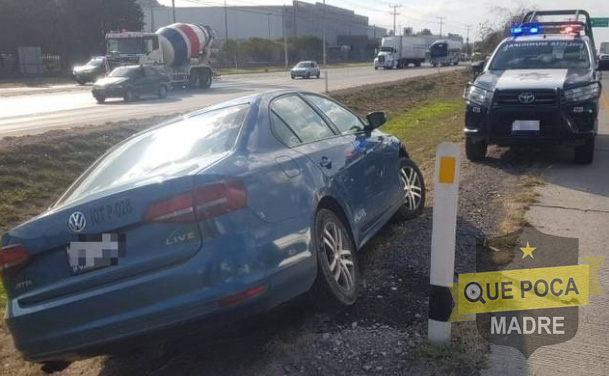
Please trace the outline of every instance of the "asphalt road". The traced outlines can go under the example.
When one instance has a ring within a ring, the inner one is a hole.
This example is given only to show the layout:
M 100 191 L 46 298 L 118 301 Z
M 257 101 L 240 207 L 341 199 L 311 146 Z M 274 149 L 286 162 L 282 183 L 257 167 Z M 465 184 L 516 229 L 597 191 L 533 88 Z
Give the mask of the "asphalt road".
M 287 72 L 259 74 L 231 75 L 217 79 L 210 90 L 203 91 L 185 90 L 174 90 L 166 99 L 145 98 L 133 103 L 125 103 L 120 99 L 108 99 L 105 105 L 98 105 L 87 89 L 74 87 L 26 90 L 0 89 L 0 137 L 40 133 L 53 129 L 68 128 L 78 126 L 102 124 L 106 122 L 173 114 L 193 110 L 241 96 L 274 89 L 295 88 L 321 92 L 325 91 L 325 78 L 307 80 L 303 79 L 291 80 Z M 337 68 L 328 70 L 328 91 L 398 80 L 404 78 L 434 74 L 438 72 L 437 68 L 426 67 L 397 70 L 375 70 L 371 67 Z M 442 71 L 458 69 L 458 67 L 444 67 Z
M 498 375 L 596 375 L 600 376 L 609 374 L 609 196 L 609 75 L 605 71 L 603 82 L 604 90 L 601 100 L 601 113 L 599 119 L 599 133 L 596 140 L 594 161 L 591 165 L 583 166 L 571 163 L 567 156 L 561 157 L 544 171 L 542 178 L 546 184 L 537 189 L 540 195 L 538 203 L 532 206 L 526 217 L 527 221 L 542 232 L 552 235 L 579 239 L 579 257 L 605 257 L 597 276 L 603 290 L 603 295 L 591 296 L 588 305 L 580 307 L 578 329 L 574 338 L 561 344 L 539 348 L 527 362 L 516 349 L 492 345 L 491 367 L 483 372 L 483 376 Z

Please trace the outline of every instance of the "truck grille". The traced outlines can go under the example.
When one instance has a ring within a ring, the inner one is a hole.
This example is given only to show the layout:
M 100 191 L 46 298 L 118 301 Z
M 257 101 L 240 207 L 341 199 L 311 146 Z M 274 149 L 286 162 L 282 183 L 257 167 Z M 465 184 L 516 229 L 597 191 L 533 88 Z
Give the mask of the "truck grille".
M 552 106 L 557 105 L 557 94 L 555 90 L 496 90 L 494 97 L 494 104 L 497 106 L 513 105 L 514 106 L 522 106 L 541 105 Z M 534 99 L 528 103 L 520 99 L 522 94 L 528 95 L 533 94 Z
M 378 61 L 381 63 L 383 63 L 385 61 L 385 57 L 382 55 L 378 57 Z

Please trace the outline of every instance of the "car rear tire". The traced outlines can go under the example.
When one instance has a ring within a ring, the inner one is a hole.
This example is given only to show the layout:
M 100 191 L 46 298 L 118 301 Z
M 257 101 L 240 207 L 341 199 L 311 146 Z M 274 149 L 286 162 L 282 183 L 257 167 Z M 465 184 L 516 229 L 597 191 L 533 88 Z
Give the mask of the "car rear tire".
M 595 138 L 587 139 L 583 145 L 575 147 L 574 150 L 574 162 L 580 164 L 588 164 L 592 163 L 594 156 Z
M 483 160 L 486 156 L 488 146 L 485 141 L 480 141 L 476 142 L 471 138 L 467 136 L 465 146 L 467 159 L 471 161 L 478 161 Z
M 137 98 L 132 89 L 127 89 L 127 90 L 124 95 L 123 98 L 125 102 L 132 102 L 136 100 Z
M 418 166 L 411 160 L 407 158 L 401 158 L 399 174 L 400 182 L 403 193 L 404 203 L 396 213 L 395 219 L 399 221 L 404 221 L 412 219 L 421 215 L 424 209 L 426 196 L 424 178 Z
M 158 90 L 158 92 L 157 94 L 160 99 L 162 99 L 166 97 L 168 92 L 167 88 L 165 85 L 161 85 Z
M 317 260 L 317 276 L 312 289 L 312 294 L 316 304 L 323 309 L 333 309 L 354 304 L 357 299 L 359 291 L 359 272 L 354 243 L 350 232 L 338 215 L 327 209 L 320 209 L 316 214 L 313 244 Z

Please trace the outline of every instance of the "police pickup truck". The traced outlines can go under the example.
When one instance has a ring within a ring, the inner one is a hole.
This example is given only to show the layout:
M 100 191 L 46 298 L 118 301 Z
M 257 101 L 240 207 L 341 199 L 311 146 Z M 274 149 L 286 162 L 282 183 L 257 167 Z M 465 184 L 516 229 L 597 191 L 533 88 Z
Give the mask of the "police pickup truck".
M 574 160 L 578 163 L 591 163 L 593 159 L 601 86 L 597 71 L 596 53 L 588 14 L 584 11 L 540 11 L 526 15 L 522 24 L 511 28 L 511 36 L 502 41 L 487 62 L 471 66 L 478 75 L 474 82 L 469 84 L 465 92 L 466 114 L 464 131 L 466 138 L 466 154 L 469 160 L 475 161 L 485 158 L 488 144 L 506 146 L 524 144 L 542 144 L 565 145 L 574 147 Z M 563 22 L 539 22 L 540 16 L 562 14 L 575 12 L 575 21 Z

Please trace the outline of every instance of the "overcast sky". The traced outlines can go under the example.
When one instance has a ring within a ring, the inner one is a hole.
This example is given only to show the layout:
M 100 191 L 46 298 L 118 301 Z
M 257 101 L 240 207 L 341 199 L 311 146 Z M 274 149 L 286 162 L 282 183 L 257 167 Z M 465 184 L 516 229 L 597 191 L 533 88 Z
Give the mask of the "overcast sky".
M 369 17 L 370 23 L 391 29 L 393 24 L 393 18 L 389 4 L 402 4 L 401 8 L 398 8 L 397 25 L 402 27 L 411 26 L 417 31 L 424 28 L 428 28 L 437 34 L 439 30 L 439 21 L 436 17 L 445 17 L 443 29 L 444 34 L 448 32 L 466 35 L 465 25 L 472 25 L 470 39 L 478 39 L 479 23 L 489 19 L 494 20 L 493 9 L 498 5 L 510 4 L 509 7 L 515 9 L 521 6 L 536 7 L 540 9 L 572 9 L 578 7 L 586 10 L 594 17 L 609 17 L 609 0 L 540 0 L 534 1 L 528 0 L 514 1 L 468 0 L 397 0 L 393 1 L 375 0 L 326 0 L 327 4 L 354 10 L 358 14 Z M 227 4 L 237 6 L 260 5 L 289 5 L 292 1 L 282 0 L 227 0 Z M 225 0 L 176 0 L 176 6 L 217 5 L 223 5 Z M 598 29 L 594 30 L 597 44 L 603 41 L 609 41 L 609 29 Z M 171 5 L 171 0 L 157 0 L 164 5 Z M 305 0 L 305 2 L 314 3 L 314 0 Z

